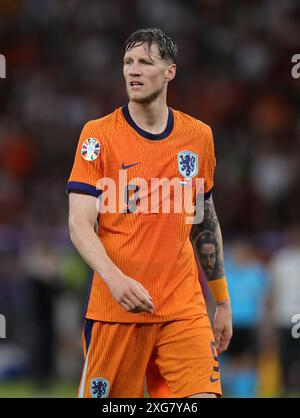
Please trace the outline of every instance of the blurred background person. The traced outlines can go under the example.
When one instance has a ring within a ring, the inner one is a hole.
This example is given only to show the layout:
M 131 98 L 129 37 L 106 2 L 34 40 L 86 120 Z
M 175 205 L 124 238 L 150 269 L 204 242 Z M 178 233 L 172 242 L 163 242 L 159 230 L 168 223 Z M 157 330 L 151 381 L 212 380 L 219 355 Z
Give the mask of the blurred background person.
M 293 396 L 297 395 L 300 385 L 300 340 L 296 338 L 292 335 L 293 316 L 300 313 L 300 224 L 292 226 L 288 232 L 287 237 L 287 241 L 284 247 L 275 252 L 270 263 L 270 273 L 272 281 L 272 287 L 270 297 L 272 321 L 277 331 L 277 339 L 279 356 L 280 360 L 282 380 L 282 391 L 284 396 Z
M 269 281 L 265 267 L 259 259 L 257 254 L 253 245 L 246 241 L 239 240 L 234 242 L 227 248 L 225 265 L 229 291 L 231 296 L 234 332 L 229 349 L 224 359 L 226 369 L 224 370 L 225 382 L 229 395 L 237 397 L 255 397 L 258 393 L 258 379 L 259 381 L 258 361 L 260 352 L 259 341 L 259 331 L 260 325 L 264 320 L 266 302 L 269 289 Z
M 55 298 L 60 289 L 59 260 L 55 246 L 51 245 L 50 237 L 49 236 L 47 242 L 43 236 L 36 240 L 28 244 L 22 254 L 23 261 L 22 265 L 25 278 L 29 289 L 30 305 L 30 318 L 31 318 L 29 331 L 31 332 L 30 367 L 30 373 L 37 390 L 46 390 L 51 380 L 55 375 L 55 344 L 56 340 L 54 318 Z

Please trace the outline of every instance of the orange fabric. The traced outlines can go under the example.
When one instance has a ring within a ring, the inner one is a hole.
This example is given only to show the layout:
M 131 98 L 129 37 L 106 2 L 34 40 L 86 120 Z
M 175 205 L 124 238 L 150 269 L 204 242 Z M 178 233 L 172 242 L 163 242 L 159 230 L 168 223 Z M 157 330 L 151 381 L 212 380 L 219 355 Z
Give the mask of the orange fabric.
M 98 275 L 94 274 L 86 315 L 86 318 L 108 322 L 139 322 L 143 323 L 169 321 L 206 313 L 206 307 L 199 282 L 193 247 L 189 238 L 191 224 L 186 224 L 186 213 L 105 213 L 100 215 L 99 222 L 100 226 L 98 234 L 109 256 L 122 272 L 138 281 L 149 291 L 156 309 L 152 315 L 145 313 L 135 314 L 127 312 L 114 301 L 107 287 Z M 128 182 L 136 177 L 145 178 L 149 185 L 152 178 L 183 178 L 178 170 L 177 154 L 184 150 L 192 151 L 198 155 L 198 178 L 204 178 L 204 192 L 210 191 L 213 185 L 215 162 L 213 140 L 210 127 L 199 121 L 178 111 L 173 110 L 174 120 L 173 131 L 163 140 L 149 140 L 143 137 L 126 120 L 120 107 L 109 115 L 100 119 L 88 122 L 85 126 L 81 134 L 69 182 L 78 182 L 95 187 L 101 177 L 112 178 L 117 186 L 117 204 L 119 193 L 119 172 L 123 164 L 132 166 L 126 170 Z M 87 161 L 81 156 L 82 144 L 89 137 L 98 139 L 100 146 L 100 155 L 93 161 Z M 195 187 L 193 181 L 193 197 L 195 200 Z M 160 210 L 163 202 L 159 200 Z
M 218 302 L 230 300 L 230 295 L 229 297 L 227 282 L 225 278 L 222 278 L 214 280 L 208 282 L 208 285 L 213 296 L 215 301 Z
M 86 368 L 85 378 L 81 380 L 79 391 L 86 397 L 91 397 L 91 386 L 94 379 L 105 379 L 109 384 L 109 390 L 105 397 L 144 397 L 144 378 L 146 374 L 147 389 L 151 397 L 186 397 L 198 393 L 210 392 L 218 395 L 222 394 L 220 379 L 219 363 L 215 356 L 215 351 L 212 347 L 214 339 L 209 320 L 206 314 L 200 317 L 166 323 L 148 324 L 133 324 L 94 322 Z

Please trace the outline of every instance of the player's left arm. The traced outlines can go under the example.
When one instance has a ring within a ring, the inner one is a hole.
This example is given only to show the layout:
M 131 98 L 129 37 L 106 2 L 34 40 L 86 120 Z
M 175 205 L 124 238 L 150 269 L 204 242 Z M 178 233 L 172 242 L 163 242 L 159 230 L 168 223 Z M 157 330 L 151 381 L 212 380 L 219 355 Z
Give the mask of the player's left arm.
M 218 219 L 216 213 L 212 196 L 210 196 L 204 203 L 204 213 L 203 222 L 199 224 L 193 224 L 191 232 L 191 237 L 195 250 L 196 254 L 205 273 L 211 293 L 212 293 L 216 302 L 216 309 L 213 326 L 218 355 L 227 350 L 232 334 L 232 317 L 230 300 L 228 292 L 224 269 L 224 262 L 222 236 Z

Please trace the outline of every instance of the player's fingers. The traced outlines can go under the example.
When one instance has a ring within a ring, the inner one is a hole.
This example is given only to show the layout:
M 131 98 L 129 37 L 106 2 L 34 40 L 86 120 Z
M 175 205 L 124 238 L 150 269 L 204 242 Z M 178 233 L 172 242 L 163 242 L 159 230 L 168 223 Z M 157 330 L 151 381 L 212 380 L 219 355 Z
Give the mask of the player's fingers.
M 122 306 L 125 310 L 129 312 L 131 310 L 128 304 L 122 301 L 118 303 L 121 305 L 119 306 Z
M 150 292 L 139 283 L 137 283 L 138 287 L 138 288 L 143 295 L 152 302 L 152 298 L 150 294 L 148 293 Z
M 231 339 L 232 337 L 232 331 L 229 330 L 225 330 L 222 336 L 221 342 L 220 344 L 220 348 L 222 351 L 223 352 L 227 350 Z
M 127 310 L 130 312 L 135 313 L 139 313 L 144 311 L 147 312 L 151 313 L 153 312 L 150 308 L 145 305 L 141 304 L 137 298 L 135 298 L 137 303 L 137 305 L 132 299 L 133 296 L 134 298 L 134 295 L 130 295 L 126 294 L 128 295 L 123 295 L 121 301 L 123 304 L 122 306 Z
M 220 344 L 221 340 L 221 330 L 215 327 L 214 329 L 214 333 L 216 348 L 219 355 Z
M 131 302 L 135 305 L 136 312 L 140 312 L 144 311 L 147 312 L 152 313 L 153 309 L 148 305 L 147 304 L 142 302 L 136 297 L 134 293 L 133 292 L 130 296 L 130 297 Z
M 229 340 L 222 340 L 220 343 L 218 351 L 218 354 L 221 354 L 227 350 L 229 344 Z
M 137 288 L 133 290 L 134 295 L 135 295 L 140 302 L 145 305 L 149 308 L 153 310 L 154 309 L 154 305 L 152 301 L 140 288 Z
M 149 311 L 153 312 L 154 308 L 154 305 L 152 301 L 151 301 L 142 294 L 138 295 L 137 296 L 139 301 L 139 305 L 145 306 L 146 310 Z
M 135 307 L 139 307 L 141 303 L 140 302 L 140 301 L 133 292 L 129 295 L 128 296 L 134 305 Z
M 130 312 L 135 313 L 148 312 L 147 308 L 141 307 L 137 307 L 135 308 Z
M 140 283 L 136 282 L 137 286 L 143 294 L 145 294 L 152 302 L 152 298 L 149 293 L 148 290 L 143 287 Z
M 134 309 L 135 307 L 134 303 L 131 301 L 129 297 L 123 295 L 121 301 L 122 302 L 124 302 L 129 306 L 130 310 Z

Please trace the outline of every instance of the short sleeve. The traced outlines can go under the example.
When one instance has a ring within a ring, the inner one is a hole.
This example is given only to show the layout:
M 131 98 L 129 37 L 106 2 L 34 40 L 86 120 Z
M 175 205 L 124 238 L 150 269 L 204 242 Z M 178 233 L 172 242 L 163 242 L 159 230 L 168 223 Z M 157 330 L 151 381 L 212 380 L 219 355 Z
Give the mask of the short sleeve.
M 204 187 L 205 199 L 206 199 L 210 196 L 214 183 L 214 175 L 216 164 L 215 154 L 214 149 L 214 143 L 212 131 L 210 127 L 208 127 L 207 134 L 205 141 L 205 146 L 206 150 L 205 155 L 206 155 L 204 165 Z
M 92 196 L 99 197 L 101 191 L 96 187 L 98 182 L 102 176 L 103 170 L 103 141 L 100 137 L 94 121 L 91 121 L 86 123 L 82 130 L 77 147 L 77 148 L 72 169 L 67 185 L 67 193 L 74 192 L 92 195 Z

